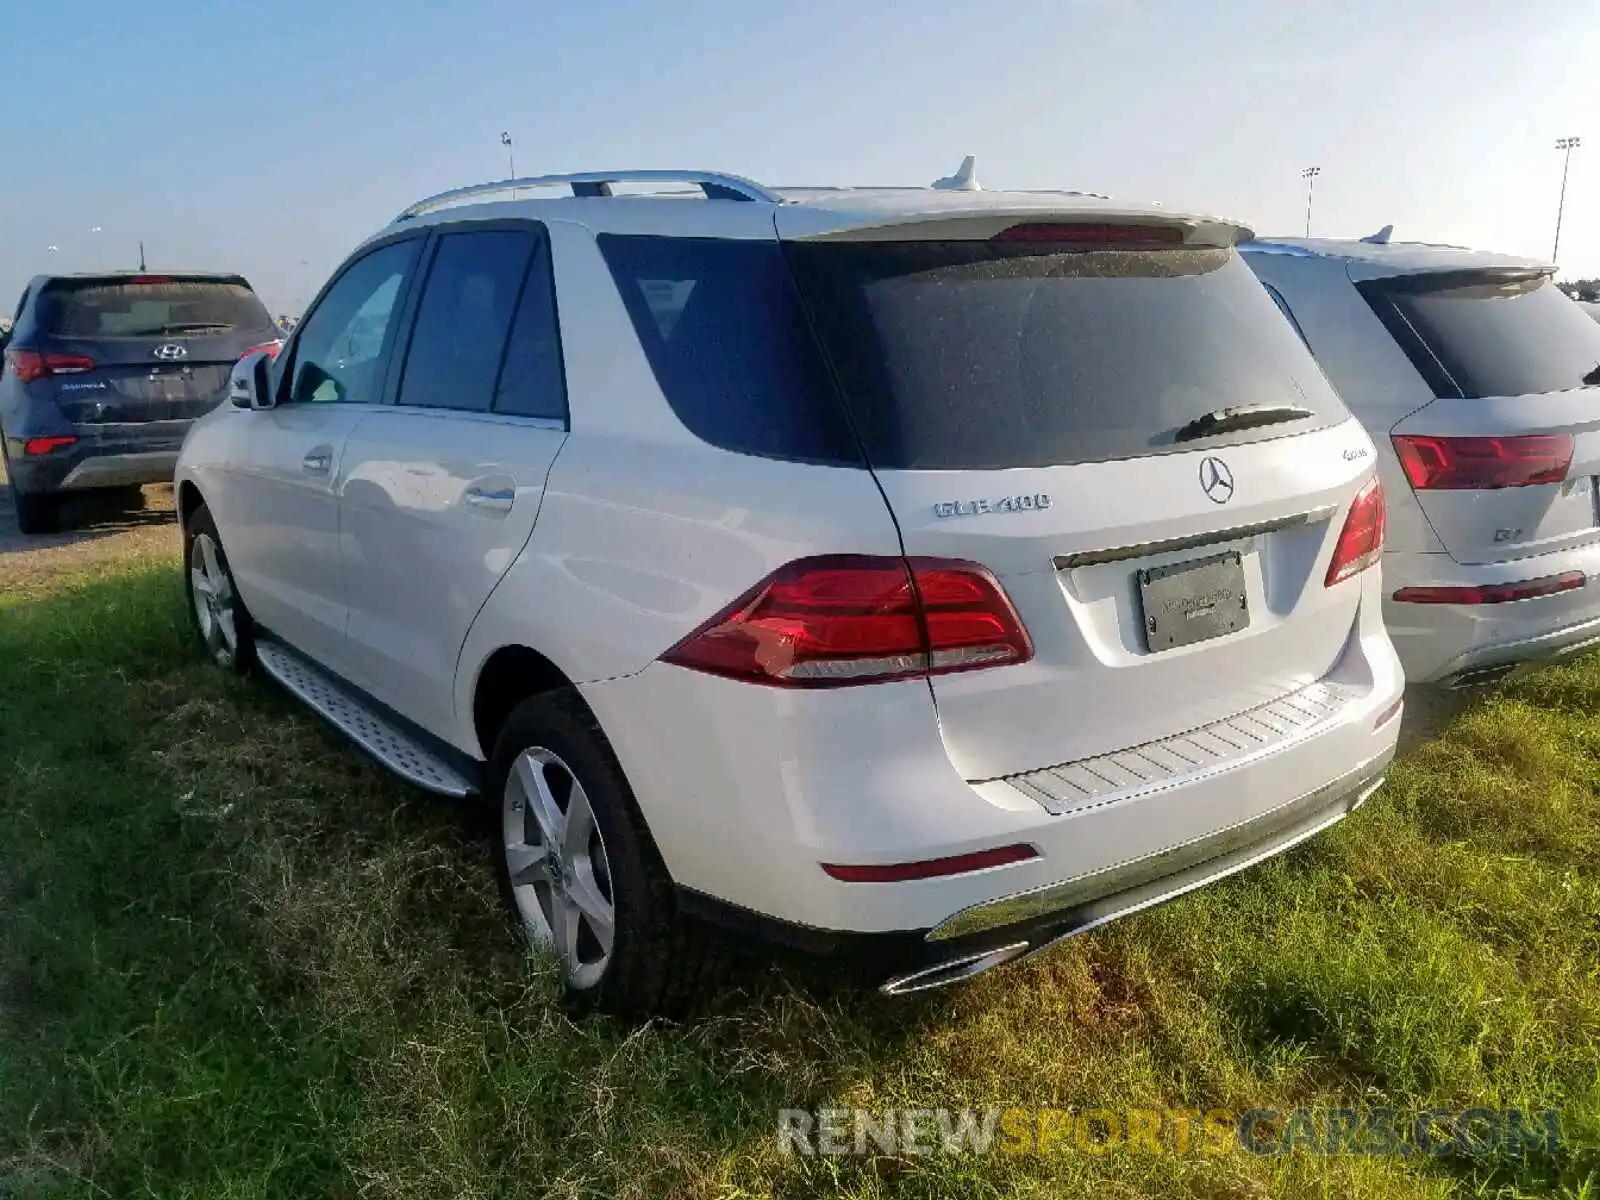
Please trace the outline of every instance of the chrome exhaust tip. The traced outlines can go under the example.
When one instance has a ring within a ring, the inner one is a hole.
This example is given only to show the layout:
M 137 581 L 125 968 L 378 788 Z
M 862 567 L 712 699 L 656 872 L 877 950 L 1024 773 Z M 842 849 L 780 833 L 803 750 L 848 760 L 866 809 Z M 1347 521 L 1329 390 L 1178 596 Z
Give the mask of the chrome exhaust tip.
M 976 954 L 957 957 L 918 971 L 895 977 L 880 986 L 880 992 L 886 995 L 901 996 L 934 989 L 968 979 L 1017 958 L 1029 949 L 1030 942 L 1021 942 Z

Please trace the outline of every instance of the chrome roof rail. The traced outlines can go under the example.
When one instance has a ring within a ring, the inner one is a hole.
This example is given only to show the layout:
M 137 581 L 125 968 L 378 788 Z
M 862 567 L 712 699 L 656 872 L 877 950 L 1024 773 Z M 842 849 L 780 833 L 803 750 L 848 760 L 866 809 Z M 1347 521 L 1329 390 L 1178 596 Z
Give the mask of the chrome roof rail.
M 418 201 L 406 208 L 395 220 L 399 222 L 443 208 L 466 199 L 519 190 L 568 185 L 574 197 L 603 197 L 612 195 L 611 185 L 617 183 L 682 183 L 698 185 L 706 198 L 782 204 L 782 197 L 753 181 L 738 176 L 714 172 L 683 170 L 625 170 L 555 174 L 487 182 L 445 191 Z

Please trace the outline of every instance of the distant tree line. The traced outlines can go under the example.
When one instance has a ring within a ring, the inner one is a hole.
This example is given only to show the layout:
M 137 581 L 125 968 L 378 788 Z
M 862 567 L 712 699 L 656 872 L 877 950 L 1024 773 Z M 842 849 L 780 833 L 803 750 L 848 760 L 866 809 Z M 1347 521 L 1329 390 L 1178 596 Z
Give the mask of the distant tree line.
M 1583 279 L 1559 282 L 1557 286 L 1568 295 L 1575 299 L 1590 302 L 1600 302 L 1600 278 Z

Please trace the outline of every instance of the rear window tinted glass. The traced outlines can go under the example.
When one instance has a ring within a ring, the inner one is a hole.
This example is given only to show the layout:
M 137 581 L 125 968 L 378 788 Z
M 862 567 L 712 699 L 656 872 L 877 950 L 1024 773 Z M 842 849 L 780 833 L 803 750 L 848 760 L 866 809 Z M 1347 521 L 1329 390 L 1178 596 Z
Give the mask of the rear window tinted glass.
M 1405 277 L 1362 284 L 1362 291 L 1439 396 L 1471 398 L 1533 394 L 1600 384 L 1600 326 L 1543 275 L 1490 273 L 1480 271 Z
M 121 281 L 64 281 L 51 284 L 39 297 L 39 319 L 43 332 L 54 336 L 90 338 L 151 337 L 273 329 L 272 320 L 251 288 L 238 282 L 178 280 L 148 283 Z
M 532 232 L 507 230 L 445 234 L 440 240 L 421 297 L 398 396 L 399 405 L 487 412 L 490 408 L 511 322 L 537 238 Z
M 831 463 L 858 463 L 859 454 L 798 298 L 783 253 L 776 242 L 602 234 L 598 241 L 659 385 L 680 421 L 696 436 L 720 448 L 767 457 Z
M 1099 461 L 1215 446 L 1302 432 L 1345 419 L 1344 409 L 1295 331 L 1235 251 L 1223 248 L 1120 250 L 977 242 L 874 242 L 849 244 L 790 244 L 789 255 L 871 462 L 887 468 L 1001 468 Z M 1304 406 L 1313 417 L 1175 443 L 1175 432 L 1200 416 L 1224 408 L 1258 404 Z

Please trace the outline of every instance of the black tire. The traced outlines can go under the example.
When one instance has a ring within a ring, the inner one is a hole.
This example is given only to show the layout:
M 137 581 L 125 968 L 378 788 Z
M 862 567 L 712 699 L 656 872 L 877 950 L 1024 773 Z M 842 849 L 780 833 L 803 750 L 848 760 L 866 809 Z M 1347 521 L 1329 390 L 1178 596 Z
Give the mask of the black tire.
M 514 766 L 524 753 L 535 748 L 553 753 L 582 788 L 602 840 L 615 928 L 609 956 L 598 979 L 578 987 L 569 971 L 565 998 L 574 1009 L 601 1011 L 628 1019 L 683 1016 L 715 988 L 725 963 L 724 949 L 709 931 L 684 921 L 676 912 L 673 886 L 610 744 L 576 691 L 562 689 L 526 699 L 511 712 L 497 739 L 486 777 L 486 795 L 493 809 L 492 852 L 501 893 L 521 933 L 537 944 L 539 938 L 523 914 L 508 863 L 508 814 L 508 787 Z M 523 885 L 524 902 L 532 889 Z
M 254 664 L 254 629 L 252 620 L 239 594 L 217 529 L 207 507 L 202 504 L 190 516 L 184 524 L 184 575 L 191 624 L 202 649 L 217 666 L 242 674 L 247 673 Z M 228 607 L 233 633 L 230 639 L 218 608 L 206 606 L 197 573 L 212 577 L 211 565 L 206 562 L 205 548 L 209 545 L 213 553 L 214 563 L 226 585 L 226 596 L 218 595 L 218 602 Z
M 40 535 L 54 532 L 59 528 L 60 520 L 59 498 L 53 494 L 39 494 L 33 495 L 22 493 L 13 485 L 9 489 L 19 531 L 26 535 Z

